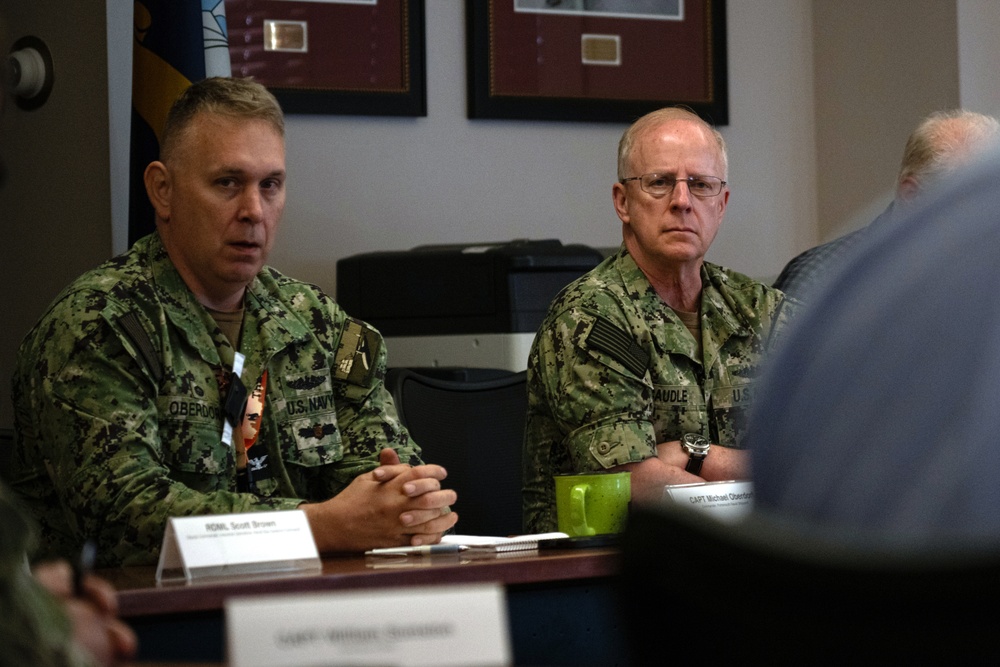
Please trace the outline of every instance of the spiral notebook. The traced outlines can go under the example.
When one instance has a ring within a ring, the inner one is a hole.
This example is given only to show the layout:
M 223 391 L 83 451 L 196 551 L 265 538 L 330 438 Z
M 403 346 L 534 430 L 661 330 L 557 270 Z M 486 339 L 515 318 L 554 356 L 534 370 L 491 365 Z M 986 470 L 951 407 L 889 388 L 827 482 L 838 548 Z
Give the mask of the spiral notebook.
M 538 549 L 539 542 L 543 540 L 569 537 L 565 532 L 551 532 L 549 533 L 530 534 L 507 537 L 479 536 L 469 535 L 446 535 L 442 537 L 441 544 L 457 544 L 467 546 L 471 550 L 483 552 L 493 552 L 500 553 Z

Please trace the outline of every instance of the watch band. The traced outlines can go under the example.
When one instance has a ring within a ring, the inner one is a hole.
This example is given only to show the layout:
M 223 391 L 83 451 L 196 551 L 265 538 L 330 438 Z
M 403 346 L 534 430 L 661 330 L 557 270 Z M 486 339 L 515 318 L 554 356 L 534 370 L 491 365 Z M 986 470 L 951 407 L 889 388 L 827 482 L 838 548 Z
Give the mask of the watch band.
M 710 443 L 707 438 L 699 434 L 689 433 L 683 435 L 680 442 L 682 449 L 689 455 L 689 460 L 685 468 L 686 472 L 697 475 L 700 473 L 704 461 L 710 449 Z
M 704 457 L 697 457 L 691 456 L 685 468 L 685 471 L 692 474 L 698 475 L 700 472 L 704 461 Z

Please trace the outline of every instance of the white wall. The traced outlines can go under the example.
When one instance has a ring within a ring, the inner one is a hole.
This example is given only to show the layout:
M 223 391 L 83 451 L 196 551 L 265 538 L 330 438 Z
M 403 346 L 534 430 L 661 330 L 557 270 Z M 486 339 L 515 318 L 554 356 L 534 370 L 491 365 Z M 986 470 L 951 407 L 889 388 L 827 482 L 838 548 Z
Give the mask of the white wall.
M 868 223 L 893 198 L 895 182 L 906 139 L 922 118 L 933 111 L 959 105 L 958 31 L 956 25 L 956 3 L 939 0 L 878 0 L 870 3 L 853 0 L 815 0 L 812 32 L 815 73 L 816 142 L 817 208 L 820 240 L 825 241 Z
M 997 35 L 1000 24 L 1000 3 L 995 0 L 957 0 L 959 50 L 958 48 L 961 106 L 976 112 L 1000 116 L 1000 87 L 997 83 L 997 74 L 1000 70 L 1000 40 Z
M 710 260 L 762 279 L 775 278 L 789 258 L 817 242 L 815 125 L 813 67 L 812 3 L 804 0 L 731 0 L 727 2 L 729 46 L 730 126 L 721 129 L 729 145 L 732 195 L 724 227 L 708 255 Z
M 284 224 L 271 264 L 334 291 L 336 259 L 364 251 L 409 248 L 419 244 L 499 241 L 517 238 L 555 238 L 602 247 L 619 245 L 621 228 L 611 204 L 617 142 L 625 124 L 468 120 L 466 114 L 465 24 L 463 3 L 452 0 L 426 1 L 428 113 L 427 118 L 373 118 L 326 116 L 291 116 L 287 123 L 289 194 Z M 816 241 L 815 213 L 810 3 L 799 0 L 729 0 L 730 126 L 721 129 L 730 145 L 732 194 L 727 221 L 708 258 L 756 276 L 774 276 L 793 252 Z

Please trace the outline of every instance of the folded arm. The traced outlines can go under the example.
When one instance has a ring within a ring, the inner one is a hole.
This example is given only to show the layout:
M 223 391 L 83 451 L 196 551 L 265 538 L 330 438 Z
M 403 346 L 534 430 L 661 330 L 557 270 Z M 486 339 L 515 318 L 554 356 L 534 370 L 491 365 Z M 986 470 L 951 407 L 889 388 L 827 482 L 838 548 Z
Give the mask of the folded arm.
M 699 475 L 685 471 L 690 456 L 681 448 L 679 440 L 657 444 L 657 455 L 636 463 L 629 463 L 616 467 L 615 470 L 631 472 L 632 498 L 638 502 L 656 502 L 662 497 L 663 487 L 669 484 L 684 484 L 735 479 L 743 479 L 749 476 L 748 465 L 749 457 L 746 451 L 714 445 L 710 448 L 708 456 L 704 460 Z

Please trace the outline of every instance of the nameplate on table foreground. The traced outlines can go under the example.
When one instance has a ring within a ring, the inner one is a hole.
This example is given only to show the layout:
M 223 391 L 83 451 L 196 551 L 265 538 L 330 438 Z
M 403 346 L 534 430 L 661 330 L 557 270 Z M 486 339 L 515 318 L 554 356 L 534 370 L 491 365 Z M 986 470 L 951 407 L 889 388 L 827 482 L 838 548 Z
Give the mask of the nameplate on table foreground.
M 354 592 L 313 593 L 228 598 L 225 608 L 228 659 L 231 667 L 299 667 L 303 665 L 393 665 L 399 667 L 500 666 L 512 664 L 508 622 L 503 588 L 498 584 L 472 584 L 459 586 L 412 587 Z
M 753 491 L 752 482 L 744 480 L 722 481 L 664 486 L 663 501 L 675 503 L 698 510 L 702 510 L 717 519 L 727 521 L 740 519 L 751 511 L 753 503 Z
M 157 583 L 250 574 L 316 572 L 321 571 L 321 561 L 305 514 L 300 510 L 218 515 L 205 515 L 169 518 L 165 532 L 156 575 Z

